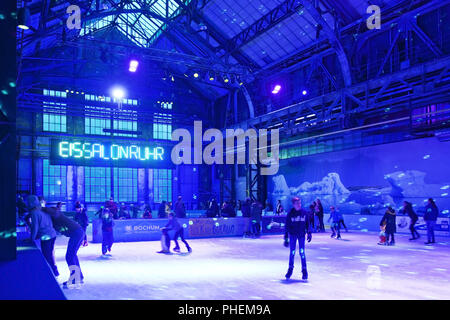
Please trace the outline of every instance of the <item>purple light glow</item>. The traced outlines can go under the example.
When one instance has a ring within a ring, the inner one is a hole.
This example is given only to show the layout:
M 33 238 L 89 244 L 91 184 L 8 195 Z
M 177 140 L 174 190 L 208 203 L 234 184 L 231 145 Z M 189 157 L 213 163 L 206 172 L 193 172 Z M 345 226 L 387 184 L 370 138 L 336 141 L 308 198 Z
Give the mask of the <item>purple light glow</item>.
M 278 94 L 281 89 L 281 85 L 275 85 L 274 89 L 272 90 L 272 94 Z
M 136 72 L 137 68 L 139 64 L 140 63 L 136 60 L 131 60 L 129 66 L 129 71 L 132 72 Z

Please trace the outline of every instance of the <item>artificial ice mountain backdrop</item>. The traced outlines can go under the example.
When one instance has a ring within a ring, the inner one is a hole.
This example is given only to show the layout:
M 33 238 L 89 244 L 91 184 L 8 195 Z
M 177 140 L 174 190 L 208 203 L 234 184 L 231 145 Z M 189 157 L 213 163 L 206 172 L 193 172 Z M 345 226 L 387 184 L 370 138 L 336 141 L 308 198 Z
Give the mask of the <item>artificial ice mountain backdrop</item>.
M 417 213 L 422 215 L 424 206 L 429 197 L 434 198 L 442 215 L 448 215 L 450 207 L 450 161 L 447 157 L 450 153 L 450 142 L 440 142 L 436 139 L 417 140 L 315 155 L 293 159 L 282 160 L 278 175 L 272 177 L 269 186 L 273 203 L 280 199 L 286 209 L 291 207 L 290 200 L 291 196 L 299 196 L 302 200 L 304 207 L 308 207 L 311 202 L 320 198 L 326 213 L 331 205 L 338 207 L 341 212 L 348 214 L 383 214 L 388 204 L 399 210 L 404 200 L 412 202 Z M 448 162 L 449 166 L 441 165 Z

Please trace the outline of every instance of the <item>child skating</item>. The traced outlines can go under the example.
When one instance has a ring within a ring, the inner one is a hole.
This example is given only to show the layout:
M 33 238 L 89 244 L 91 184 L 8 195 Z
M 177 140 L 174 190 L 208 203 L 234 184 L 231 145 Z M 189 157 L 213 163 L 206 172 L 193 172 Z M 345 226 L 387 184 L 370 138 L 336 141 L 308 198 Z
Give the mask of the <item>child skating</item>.
M 102 244 L 102 255 L 105 256 L 107 252 L 111 252 L 111 250 L 114 240 L 113 233 L 113 229 L 114 223 L 113 216 L 110 212 L 110 210 L 106 208 L 107 209 L 103 209 L 100 215 L 102 222 L 102 237 L 103 235 Z
M 336 239 L 341 239 L 340 230 L 340 222 L 342 219 L 342 214 L 336 210 L 334 206 L 333 206 L 331 207 L 330 208 L 330 218 L 329 216 L 328 222 L 332 221 L 331 227 L 332 233 L 331 238 L 335 237 L 336 235 Z
M 312 238 L 308 211 L 307 211 L 301 207 L 301 200 L 297 197 L 292 198 L 293 207 L 287 215 L 285 225 L 284 246 L 290 248 L 289 263 L 289 267 L 285 276 L 288 280 L 293 273 L 295 252 L 297 241 L 299 244 L 299 254 L 301 259 L 302 269 L 302 280 L 306 281 L 308 277 L 305 252 L 305 235 L 307 235 L 307 241 L 310 242 Z

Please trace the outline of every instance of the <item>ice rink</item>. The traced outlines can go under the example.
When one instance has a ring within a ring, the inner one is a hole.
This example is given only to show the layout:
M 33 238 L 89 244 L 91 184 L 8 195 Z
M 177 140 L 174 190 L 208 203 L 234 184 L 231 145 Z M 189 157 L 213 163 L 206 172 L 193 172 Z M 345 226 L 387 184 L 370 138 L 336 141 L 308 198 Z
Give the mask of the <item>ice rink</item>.
M 414 242 L 408 241 L 409 235 L 396 235 L 396 246 L 377 246 L 378 236 L 374 233 L 343 232 L 341 240 L 330 239 L 330 233 L 313 234 L 313 240 L 306 248 L 309 276 L 307 284 L 301 281 L 300 257 L 296 254 L 296 267 L 292 278 L 288 282 L 283 278 L 287 270 L 289 249 L 282 246 L 282 235 L 263 236 L 258 239 L 228 238 L 216 238 L 188 240 L 193 249 L 193 253 L 167 255 L 155 253 L 161 249 L 159 241 L 143 242 L 115 243 L 109 258 L 101 258 L 101 244 L 90 243 L 88 247 L 80 248 L 79 255 L 82 270 L 85 276 L 85 284 L 79 289 L 64 289 L 67 299 L 208 299 L 294 299 L 298 300 L 309 299 L 450 299 L 450 238 L 438 238 L 438 243 L 433 246 L 425 246 L 423 237 Z M 59 237 L 57 243 L 55 253 L 62 280 L 67 280 L 68 270 L 64 260 L 67 238 Z M 182 246 L 182 252 L 187 250 Z

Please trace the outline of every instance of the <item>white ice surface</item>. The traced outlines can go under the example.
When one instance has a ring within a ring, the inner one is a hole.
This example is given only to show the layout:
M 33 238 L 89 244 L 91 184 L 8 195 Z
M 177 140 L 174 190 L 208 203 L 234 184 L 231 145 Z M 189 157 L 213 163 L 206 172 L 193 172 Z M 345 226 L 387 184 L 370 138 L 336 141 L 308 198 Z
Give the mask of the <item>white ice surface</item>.
M 415 299 L 450 299 L 450 239 L 444 238 L 435 246 L 425 246 L 422 239 L 410 243 L 407 236 L 396 234 L 396 247 L 377 246 L 378 237 L 376 233 L 342 233 L 343 240 L 331 239 L 329 233 L 313 234 L 313 241 L 305 247 L 308 264 L 309 282 L 300 282 L 301 275 L 300 258 L 296 255 L 294 274 L 290 281 L 284 281 L 284 275 L 287 269 L 289 249 L 282 246 L 282 236 L 264 236 L 259 239 L 223 238 L 188 240 L 194 251 L 189 255 L 166 255 L 155 253 L 160 250 L 160 241 L 144 242 L 115 243 L 112 249 L 112 256 L 106 259 L 101 257 L 101 244 L 90 244 L 79 251 L 80 264 L 85 277 L 85 283 L 81 289 L 63 290 L 68 299 L 226 299 Z M 67 238 L 61 237 L 57 241 L 55 254 L 62 279 L 68 277 L 68 270 L 64 260 Z

